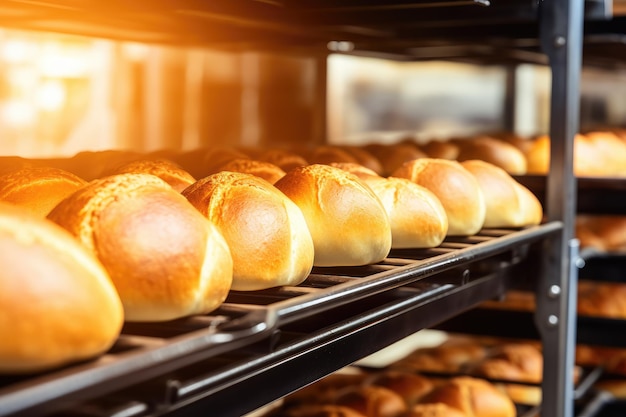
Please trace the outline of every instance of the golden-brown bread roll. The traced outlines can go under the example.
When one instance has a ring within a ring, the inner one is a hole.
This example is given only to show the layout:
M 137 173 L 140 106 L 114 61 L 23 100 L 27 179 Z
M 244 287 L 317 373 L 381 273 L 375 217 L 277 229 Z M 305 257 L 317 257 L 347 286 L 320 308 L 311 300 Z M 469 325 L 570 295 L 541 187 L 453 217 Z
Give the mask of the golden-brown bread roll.
M 329 164 L 335 162 L 358 163 L 357 158 L 347 151 L 337 146 L 325 145 L 327 146 L 318 146 L 314 148 L 306 158 L 310 164 Z
M 462 342 L 463 343 L 444 344 L 436 347 L 419 349 L 401 359 L 391 366 L 395 369 L 403 369 L 417 371 L 444 372 L 459 372 L 468 364 L 482 360 L 486 357 L 486 348 L 478 343 Z
M 229 246 L 234 263 L 232 289 L 239 290 L 258 290 L 284 285 L 296 285 L 304 281 L 312 269 L 314 256 L 313 241 L 304 217 L 298 206 L 272 185 L 263 179 L 250 174 L 223 171 L 203 178 L 183 191 L 183 195 L 205 216 L 218 227 Z
M 543 357 L 541 351 L 536 347 L 531 344 L 507 343 L 493 348 L 488 358 L 483 361 L 474 368 L 473 373 L 477 375 L 493 379 L 499 379 L 520 382 L 539 383 L 542 381 L 543 367 Z
M 157 321 L 173 319 L 193 314 L 207 313 L 218 307 L 225 299 L 232 283 L 232 260 L 228 246 L 216 227 L 199 213 L 183 196 L 158 177 L 147 174 L 120 174 L 93 181 L 64 200 L 52 210 L 48 217 L 68 230 L 101 261 L 114 283 L 123 303 L 126 319 L 130 321 Z
M 328 404 L 308 404 L 292 408 L 283 409 L 276 412 L 272 412 L 268 417 L 370 417 L 350 408 L 338 405 Z
M 0 276 L 0 373 L 21 373 L 42 371 L 69 363 L 94 357 L 108 350 L 117 338 L 123 323 L 123 310 L 119 297 L 102 265 L 66 231 L 48 220 L 39 218 L 11 205 L 0 203 L 0 263 L 4 271 Z
M 0 176 L 8 173 L 14 171 L 24 168 L 35 166 L 35 163 L 28 159 L 16 156 L 0 156 Z
M 426 153 L 428 157 L 433 158 L 452 160 L 457 160 L 460 152 L 460 147 L 456 144 L 450 141 L 444 141 L 432 140 L 421 146 L 421 149 Z
M 325 377 L 285 397 L 284 401 L 285 407 L 292 407 L 304 404 L 321 404 L 332 403 L 339 393 L 347 388 L 361 386 L 368 377 L 368 374 L 361 372 L 352 372 L 346 373 L 340 372 L 336 372 Z
M 401 417 L 467 417 L 465 413 L 444 403 L 430 403 L 428 404 L 417 404 L 410 409 L 407 413 L 401 415 Z
M 430 190 L 439 200 L 445 209 L 448 220 L 448 235 L 471 235 L 477 233 L 483 226 L 486 214 L 486 207 L 485 200 L 479 184 L 475 177 L 458 162 L 431 158 L 422 158 L 405 163 L 392 174 L 393 177 L 405 178 Z
M 276 165 L 268 162 L 249 159 L 234 159 L 219 167 L 218 171 L 227 171 L 251 174 L 264 179 L 270 183 L 273 184 L 285 175 L 285 171 Z
M 541 204 L 534 194 L 516 181 L 504 170 L 490 163 L 480 160 L 466 160 L 460 164 L 476 178 L 483 194 L 486 205 L 486 211 L 484 227 L 519 227 L 539 224 L 543 216 L 543 210 Z
M 421 158 L 427 157 L 426 153 L 420 150 L 416 144 L 409 142 L 401 142 L 393 145 L 369 145 L 364 148 L 378 158 L 382 165 L 383 169 L 383 174 L 387 176 L 391 174 L 402 166 L 406 162 Z
M 183 169 L 177 164 L 171 161 L 164 159 L 156 159 L 152 160 L 137 160 L 126 163 L 111 170 L 108 175 L 132 173 L 140 173 L 151 174 L 160 178 L 170 185 L 176 191 L 181 192 L 196 181 L 192 175 Z
M 218 147 L 209 148 L 202 158 L 201 167 L 197 169 L 198 174 L 194 177 L 199 179 L 212 174 L 218 172 L 223 165 L 230 161 L 237 159 L 249 159 L 249 156 L 243 151 L 233 147 L 224 146 Z
M 107 172 L 113 168 L 137 159 L 142 156 L 136 152 L 121 150 L 106 150 L 104 151 L 86 151 L 80 152 L 70 158 L 59 161 L 58 167 L 73 173 L 79 177 L 87 181 L 102 177 Z
M 626 319 L 626 284 L 622 283 L 580 281 L 578 285 L 578 294 L 577 311 L 579 315 L 602 317 L 621 319 Z
M 406 405 L 410 407 L 432 390 L 434 386 L 432 382 L 426 378 L 413 372 L 405 371 L 390 370 L 373 375 L 365 381 L 365 384 L 379 386 L 389 389 L 402 397 L 405 401 Z
M 280 167 L 283 171 L 288 172 L 295 168 L 309 165 L 308 161 L 303 156 L 291 151 L 280 149 L 268 149 L 257 156 L 259 160 L 271 163 Z
M 578 215 L 576 219 L 576 236 L 580 241 L 581 247 L 594 247 L 600 250 L 611 251 L 622 250 L 626 248 L 626 216 L 614 215 Z
M 61 169 L 48 167 L 27 167 L 0 176 L 0 200 L 16 205 L 44 219 L 48 214 L 58 203 L 71 194 L 86 185 L 86 181 L 67 171 Z
M 354 175 L 335 167 L 318 164 L 293 169 L 274 185 L 297 204 L 303 213 L 313 239 L 315 255 L 314 266 L 345 266 L 364 265 L 379 262 L 387 256 L 391 247 L 391 228 L 387 214 L 382 204 L 370 188 L 365 185 Z
M 516 404 L 530 406 L 536 406 L 541 404 L 542 394 L 542 390 L 541 386 L 528 385 L 524 384 L 495 384 Z
M 365 148 L 357 146 L 342 146 L 342 149 L 346 150 L 355 158 L 357 163 L 375 172 L 376 174 L 381 175 L 385 172 L 379 159 L 371 153 L 366 150 Z
M 446 236 L 448 228 L 448 222 L 446 212 L 438 198 L 429 190 L 407 179 L 391 177 L 385 178 L 377 175 L 366 168 L 360 169 L 356 168 L 357 164 L 334 164 L 339 168 L 345 166 L 348 171 L 353 173 L 369 186 L 382 203 L 388 215 L 392 233 L 392 248 L 431 248 L 440 245 Z
M 626 158 L 626 143 L 611 132 L 593 132 L 583 135 L 578 133 L 574 138 L 574 172 L 577 176 L 586 177 L 621 177 L 626 175 L 626 166 L 624 162 Z M 546 135 L 542 135 L 534 140 L 527 155 L 529 165 L 528 172 L 535 174 L 546 174 L 549 168 L 550 158 L 550 138 Z
M 334 402 L 336 404 L 350 408 L 368 417 L 395 417 L 399 414 L 406 411 L 407 407 L 402 397 L 389 389 L 383 387 L 370 385 L 370 386 L 351 387 L 338 394 Z
M 488 162 L 501 168 L 507 172 L 514 175 L 524 175 L 527 171 L 527 163 L 526 156 L 516 147 L 502 140 L 484 136 L 468 139 L 455 141 L 460 149 L 457 159 L 459 162 L 476 159 Z
M 516 409 L 512 400 L 496 388 L 493 384 L 481 379 L 469 377 L 457 377 L 450 380 L 443 385 L 436 388 L 422 400 L 422 403 L 443 403 L 455 408 L 463 412 L 469 417 L 514 417 L 516 414 Z

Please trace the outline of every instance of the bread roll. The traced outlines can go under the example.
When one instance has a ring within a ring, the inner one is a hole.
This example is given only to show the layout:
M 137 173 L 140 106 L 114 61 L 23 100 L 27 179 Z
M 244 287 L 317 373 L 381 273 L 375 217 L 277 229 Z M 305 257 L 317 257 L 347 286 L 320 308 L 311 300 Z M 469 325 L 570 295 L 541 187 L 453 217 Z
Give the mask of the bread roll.
M 378 158 L 366 150 L 362 147 L 356 146 L 343 146 L 342 149 L 346 150 L 355 158 L 357 163 L 373 171 L 378 175 L 382 175 L 384 172 L 383 166 Z
M 193 314 L 207 313 L 218 307 L 225 299 L 232 283 L 232 260 L 228 246 L 216 227 L 205 218 L 180 194 L 159 178 L 148 174 L 120 174 L 93 181 L 58 204 L 48 217 L 68 230 L 99 258 L 111 277 L 123 302 L 126 318 L 130 321 L 154 321 L 169 320 Z
M 0 156 L 0 176 L 23 168 L 31 167 L 35 165 L 31 160 L 24 158 L 16 156 Z
M 391 246 L 391 228 L 387 214 L 382 204 L 370 188 L 365 185 L 354 175 L 334 167 L 318 164 L 293 169 L 274 185 L 301 208 L 312 236 L 315 252 L 314 266 L 345 266 L 364 265 L 382 261 L 389 253 Z
M 271 413 L 268 417 L 369 417 L 350 408 L 342 406 L 329 404 L 310 404 L 292 408 L 284 409 L 274 413 Z
M 16 205 L 43 219 L 58 203 L 71 194 L 86 185 L 86 181 L 67 171 L 56 168 L 46 167 L 31 167 L 20 169 L 0 176 L 0 200 Z
M 460 163 L 464 168 L 474 175 L 485 198 L 486 208 L 484 227 L 520 227 L 539 224 L 543 216 L 543 209 L 538 199 L 525 187 L 517 182 L 504 170 L 487 162 L 479 160 L 470 160 Z
M 194 177 L 201 178 L 219 172 L 221 166 L 235 159 L 249 159 L 249 156 L 244 152 L 233 147 L 224 146 L 220 147 L 209 148 L 202 159 L 201 168 L 196 169 L 199 174 Z
M 181 192 L 196 181 L 194 177 L 175 163 L 171 161 L 163 159 L 157 159 L 153 160 L 137 160 L 122 165 L 112 170 L 108 174 L 110 175 L 132 173 L 140 173 L 151 174 L 160 178 L 171 186 L 175 191 Z
M 406 411 L 407 407 L 403 399 L 396 393 L 386 388 L 377 386 L 364 386 L 360 387 L 348 388 L 335 399 L 336 404 L 350 408 L 368 417 L 397 417 L 398 414 Z
M 403 369 L 415 371 L 446 372 L 461 372 L 468 364 L 482 360 L 486 357 L 486 351 L 485 347 L 475 343 L 470 343 L 464 342 L 456 344 L 444 344 L 436 347 L 419 349 L 413 352 L 393 365 L 393 369 Z
M 420 148 L 426 153 L 428 157 L 433 158 L 452 160 L 457 160 L 460 152 L 460 147 L 456 144 L 449 141 L 442 141 L 434 140 L 430 141 Z
M 76 361 L 88 359 L 105 352 L 111 347 L 118 336 L 123 323 L 123 310 L 119 297 L 102 265 L 66 231 L 48 220 L 39 218 L 11 205 L 0 203 L 0 261 L 3 271 L 0 275 L 0 367 L 0 373 L 21 373 L 42 371 Z
M 219 167 L 218 171 L 227 171 L 251 174 L 264 179 L 270 183 L 273 184 L 285 175 L 285 171 L 276 165 L 267 162 L 249 159 L 234 159 Z
M 305 158 L 295 152 L 279 149 L 270 149 L 261 153 L 258 157 L 259 160 L 271 163 L 278 166 L 287 173 L 294 168 L 305 166 L 309 164 Z
M 467 417 L 467 415 L 459 410 L 447 405 L 443 403 L 431 403 L 429 404 L 417 404 L 410 409 L 410 411 L 400 417 Z
M 460 149 L 457 159 L 459 162 L 476 159 L 488 162 L 501 168 L 507 172 L 514 175 L 523 175 L 527 173 L 527 161 L 525 155 L 516 147 L 504 141 L 493 138 L 483 136 L 464 140 L 460 140 L 456 142 Z
M 458 162 L 431 158 L 421 158 L 404 164 L 391 175 L 394 177 L 405 178 L 428 189 L 438 198 L 445 210 L 448 221 L 448 235 L 471 235 L 477 233 L 483 226 L 486 214 L 486 206 L 484 197 L 479 184 L 475 177 Z
M 433 389 L 433 383 L 426 378 L 412 372 L 404 371 L 386 371 L 374 375 L 366 381 L 366 384 L 383 387 L 389 389 L 402 397 L 409 408 L 416 403 Z
M 388 215 L 392 233 L 392 248 L 428 248 L 435 247 L 441 244 L 447 233 L 448 223 L 447 216 L 442 205 L 436 196 L 427 189 L 416 184 L 406 179 L 392 177 L 388 178 L 381 177 L 366 168 L 360 169 L 358 164 L 335 164 L 338 168 L 345 167 L 347 171 L 353 173 L 369 186 L 382 203 Z
M 313 242 L 306 222 L 299 208 L 293 202 L 267 181 L 250 174 L 223 171 L 204 178 L 185 190 L 183 194 L 199 211 L 218 227 L 230 248 L 234 264 L 232 290 L 259 290 L 284 285 L 296 285 L 304 281 L 312 269 L 314 256 Z
M 461 411 L 469 417 L 514 417 L 516 414 L 516 409 L 514 403 L 506 395 L 501 392 L 492 384 L 484 380 L 470 377 L 458 377 L 452 379 L 448 382 L 434 390 L 423 399 L 421 403 L 444 403 Z
M 586 316 L 604 317 L 618 319 L 626 319 L 626 284 L 619 283 L 580 281 L 578 286 L 577 313 Z
M 574 174 L 581 177 L 621 177 L 626 175 L 626 170 L 624 162 L 626 158 L 626 143 L 610 132 L 597 132 L 584 135 L 578 133 L 574 138 Z M 550 139 L 546 134 L 535 139 L 527 155 L 529 165 L 528 172 L 535 174 L 546 174 L 549 168 L 550 160 Z
M 311 164 L 329 164 L 333 162 L 359 163 L 356 157 L 352 156 L 348 151 L 336 146 L 318 146 L 312 150 L 306 160 Z
M 576 236 L 580 241 L 581 247 L 594 247 L 600 250 L 607 251 L 618 251 L 626 248 L 626 216 L 614 215 L 578 215 L 576 219 Z
M 383 167 L 383 175 L 389 175 L 398 169 L 406 162 L 412 161 L 416 159 L 427 157 L 426 153 L 420 150 L 415 144 L 408 142 L 402 142 L 392 145 L 381 145 L 377 146 L 373 145 L 365 148 L 367 150 L 379 159 Z
M 121 150 L 105 150 L 103 151 L 86 151 L 80 152 L 68 159 L 63 160 L 57 167 L 68 171 L 87 181 L 102 177 L 113 168 L 137 159 L 142 156 L 136 152 Z

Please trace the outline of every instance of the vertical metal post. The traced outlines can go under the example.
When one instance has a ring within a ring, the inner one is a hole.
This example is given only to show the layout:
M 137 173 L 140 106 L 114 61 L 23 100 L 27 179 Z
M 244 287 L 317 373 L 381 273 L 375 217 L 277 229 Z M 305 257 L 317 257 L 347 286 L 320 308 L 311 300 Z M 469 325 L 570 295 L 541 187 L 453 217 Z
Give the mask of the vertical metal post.
M 506 75 L 505 82 L 504 106 L 503 123 L 503 127 L 505 131 L 515 133 L 516 131 L 516 107 L 517 88 L 516 84 L 517 78 L 516 76 L 517 72 L 517 66 L 515 65 L 505 66 Z
M 327 99 L 328 81 L 327 74 L 328 58 L 327 54 L 315 55 L 316 69 L 315 93 L 313 109 L 313 127 L 312 138 L 314 143 L 318 145 L 327 143 L 328 139 Z
M 571 417 L 573 413 L 573 375 L 575 340 L 577 273 L 575 265 L 578 254 L 578 242 L 574 237 L 574 225 L 576 205 L 576 183 L 573 173 L 573 141 L 578 128 L 580 71 L 582 50 L 583 0 L 549 0 L 541 2 L 540 11 L 542 48 L 549 58 L 552 76 L 550 115 L 550 170 L 547 180 L 547 216 L 549 221 L 562 221 L 563 229 L 560 234 L 546 243 L 542 274 L 539 280 L 535 321 L 543 340 L 544 367 L 542 416 Z

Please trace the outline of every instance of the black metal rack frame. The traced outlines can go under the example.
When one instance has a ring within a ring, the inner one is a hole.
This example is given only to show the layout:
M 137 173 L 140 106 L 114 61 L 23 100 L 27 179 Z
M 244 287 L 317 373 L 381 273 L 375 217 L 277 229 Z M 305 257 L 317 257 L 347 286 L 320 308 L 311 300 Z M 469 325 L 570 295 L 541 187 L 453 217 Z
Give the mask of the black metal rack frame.
M 365 275 L 356 280 L 336 271 L 329 276 L 316 270 L 304 286 L 254 294 L 234 294 L 215 316 L 194 318 L 155 326 L 128 325 L 116 349 L 101 359 L 37 377 L 1 379 L 0 415 L 23 415 L 79 407 L 80 400 L 98 397 L 121 388 L 129 396 L 125 415 L 189 414 L 210 407 L 220 410 L 220 415 L 238 415 L 286 394 L 422 328 L 436 324 L 506 290 L 511 268 L 520 259 L 520 250 L 532 241 L 544 245 L 537 295 L 536 327 L 544 344 L 543 416 L 572 417 L 574 387 L 569 373 L 574 363 L 577 240 L 573 236 L 577 186 L 573 177 L 573 138 L 578 128 L 578 105 L 583 18 L 606 18 L 610 13 L 610 3 L 603 1 L 554 0 L 542 2 L 523 0 L 490 1 L 484 0 L 359 0 L 246 0 L 208 1 L 198 0 L 137 2 L 59 0 L 44 2 L 10 0 L 0 7 L 0 25 L 24 29 L 47 30 L 118 39 L 177 44 L 209 44 L 216 47 L 248 49 L 276 48 L 305 51 L 326 57 L 330 41 L 342 41 L 347 49 L 399 57 L 409 47 L 438 46 L 443 39 L 465 40 L 469 35 L 492 47 L 483 57 L 508 49 L 510 39 L 516 39 L 517 51 L 526 38 L 537 43 L 552 72 L 550 174 L 546 179 L 546 225 L 505 235 L 468 247 L 458 247 L 468 242 L 447 242 L 453 247 L 435 249 L 423 260 L 404 261 L 414 255 L 403 252 L 400 258 L 361 270 Z M 178 379 L 170 375 L 190 367 L 200 369 L 202 364 L 238 352 L 247 353 L 228 365 L 188 379 Z M 166 378 L 148 391 L 164 393 L 161 401 L 142 400 L 146 380 Z M 265 299 L 266 307 L 246 307 L 255 299 Z M 257 387 L 270 383 L 275 389 L 264 395 Z M 312 327 L 294 336 L 295 325 Z M 478 278 L 467 281 L 464 272 L 478 273 Z M 246 392 L 246 404 L 241 403 L 241 392 Z M 359 269 L 346 272 L 352 277 Z
M 220 416 L 236 416 L 253 410 L 351 363 L 423 328 L 430 327 L 478 304 L 485 299 L 499 297 L 510 287 L 514 269 L 526 257 L 530 245 L 556 235 L 563 229 L 560 221 L 520 230 L 484 230 L 478 235 L 466 238 L 449 238 L 439 248 L 419 250 L 396 250 L 382 263 L 362 267 L 316 268 L 302 285 L 251 292 L 232 292 L 222 307 L 211 316 L 197 316 L 166 323 L 128 323 L 113 351 L 98 360 L 36 377 L 0 377 L 0 415 L 27 415 L 46 413 L 121 389 L 140 390 L 147 381 L 153 394 L 137 409 L 155 414 L 175 413 L 184 415 L 201 408 L 220 410 Z M 171 375 L 186 367 L 202 374 L 181 379 Z M 273 386 L 276 381 L 284 381 L 270 390 L 259 390 L 258 386 Z M 243 391 L 247 394 L 245 404 L 236 400 Z M 136 409 L 140 396 L 129 402 Z M 162 398 L 155 398 L 154 392 L 163 394 Z

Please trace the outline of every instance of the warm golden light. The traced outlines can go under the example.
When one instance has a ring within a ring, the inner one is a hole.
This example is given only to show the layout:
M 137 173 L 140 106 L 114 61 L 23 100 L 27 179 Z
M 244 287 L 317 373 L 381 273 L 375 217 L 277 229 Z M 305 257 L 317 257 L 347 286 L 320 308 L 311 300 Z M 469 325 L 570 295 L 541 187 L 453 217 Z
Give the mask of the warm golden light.
M 10 100 L 5 102 L 1 109 L 1 113 L 0 115 L 5 124 L 14 127 L 30 125 L 35 121 L 36 115 L 35 110 L 32 105 L 26 101 L 20 100 Z
M 42 84 L 39 88 L 36 95 L 36 101 L 39 108 L 46 111 L 55 111 L 60 109 L 64 105 L 66 98 L 66 89 L 62 82 L 55 80 L 50 80 Z

